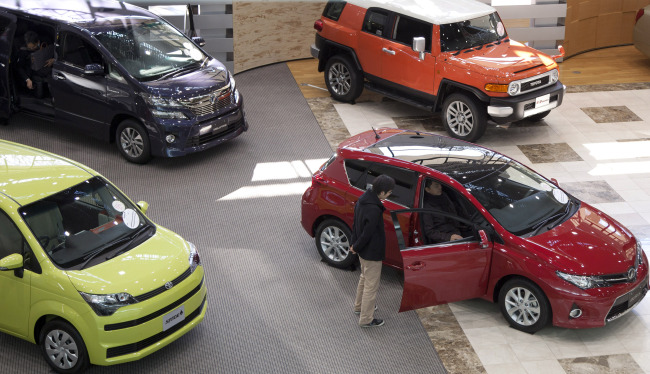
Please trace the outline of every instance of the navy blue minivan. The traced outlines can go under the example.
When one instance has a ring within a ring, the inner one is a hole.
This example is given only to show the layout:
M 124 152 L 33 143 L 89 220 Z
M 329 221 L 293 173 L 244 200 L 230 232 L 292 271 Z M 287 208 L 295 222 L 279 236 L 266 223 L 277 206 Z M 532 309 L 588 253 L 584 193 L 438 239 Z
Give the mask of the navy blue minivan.
M 116 144 L 121 154 L 130 162 L 145 163 L 153 156 L 174 157 L 204 150 L 236 137 L 248 129 L 243 108 L 243 99 L 236 87 L 233 76 L 222 63 L 205 53 L 199 46 L 198 39 L 192 40 L 165 20 L 146 10 L 123 2 L 75 0 L 58 1 L 38 0 L 0 0 L 0 121 L 7 122 L 12 113 L 19 110 L 75 127 L 90 135 Z M 33 43 L 35 33 L 38 43 Z M 32 77 L 27 83 L 26 76 Z

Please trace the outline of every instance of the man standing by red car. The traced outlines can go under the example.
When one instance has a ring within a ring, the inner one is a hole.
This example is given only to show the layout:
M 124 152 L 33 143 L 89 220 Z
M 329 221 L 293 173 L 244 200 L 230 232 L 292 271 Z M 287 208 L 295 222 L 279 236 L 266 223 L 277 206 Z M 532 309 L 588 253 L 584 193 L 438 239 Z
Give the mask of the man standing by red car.
M 359 322 L 360 327 L 368 327 L 383 326 L 384 320 L 374 318 L 375 302 L 381 276 L 382 261 L 384 260 L 386 243 L 383 218 L 384 207 L 381 201 L 389 197 L 395 185 L 394 179 L 385 175 L 380 175 L 374 181 L 372 187 L 363 194 L 355 205 L 351 252 L 359 255 L 361 270 L 354 307 L 354 312 L 360 315 Z

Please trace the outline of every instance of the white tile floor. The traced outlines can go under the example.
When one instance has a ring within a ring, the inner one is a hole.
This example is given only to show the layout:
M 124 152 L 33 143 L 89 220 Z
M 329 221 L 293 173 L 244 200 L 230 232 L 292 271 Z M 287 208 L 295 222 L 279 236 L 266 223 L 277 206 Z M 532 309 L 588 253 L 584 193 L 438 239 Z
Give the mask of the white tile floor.
M 560 183 L 598 181 L 605 181 L 619 194 L 623 201 L 597 203 L 593 204 L 637 233 L 646 248 L 646 252 L 650 254 L 650 139 L 650 90 L 577 93 L 566 94 L 562 106 L 553 111 L 545 120 L 548 126 L 534 127 L 510 126 L 506 129 L 489 129 L 480 141 L 482 145 L 504 153 L 524 163 L 548 177 L 556 178 Z M 645 373 L 650 373 L 650 295 L 630 313 L 602 328 L 577 330 L 549 327 L 533 335 L 522 333 L 508 327 L 501 315 L 497 305 L 483 300 L 472 300 L 451 304 L 450 307 L 489 374 L 506 373 L 543 374 L 566 373 L 559 360 L 581 357 L 608 356 L 611 372 L 629 372 L 630 356 Z M 365 102 L 354 105 L 334 104 L 335 108 L 352 135 L 376 127 L 396 127 L 392 117 L 431 115 L 426 112 L 398 103 Z M 543 143 L 567 143 L 584 161 L 533 164 L 517 146 Z M 634 122 L 596 123 L 580 108 L 599 106 L 625 106 L 643 120 Z M 588 365 L 577 364 L 571 372 L 592 372 Z

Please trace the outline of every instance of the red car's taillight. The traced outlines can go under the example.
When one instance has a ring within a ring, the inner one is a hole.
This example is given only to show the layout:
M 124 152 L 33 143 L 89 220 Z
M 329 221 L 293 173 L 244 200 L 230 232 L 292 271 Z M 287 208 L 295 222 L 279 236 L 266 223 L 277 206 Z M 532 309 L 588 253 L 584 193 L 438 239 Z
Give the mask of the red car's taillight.
M 321 32 L 323 28 L 323 24 L 324 25 L 321 19 L 319 19 L 314 22 L 314 24 L 313 28 L 319 32 Z
M 637 13 L 635 20 L 635 24 L 637 23 L 640 18 L 644 15 L 644 8 L 641 8 Z

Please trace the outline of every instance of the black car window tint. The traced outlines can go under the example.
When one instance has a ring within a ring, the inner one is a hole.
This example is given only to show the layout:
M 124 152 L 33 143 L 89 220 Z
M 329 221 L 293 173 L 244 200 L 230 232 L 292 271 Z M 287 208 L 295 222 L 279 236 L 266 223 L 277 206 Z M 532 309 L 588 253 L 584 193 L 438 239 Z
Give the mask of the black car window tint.
M 350 184 L 360 189 L 365 190 L 366 188 L 366 181 L 365 177 L 367 169 L 371 162 L 359 160 L 345 160 L 346 171 L 348 178 Z
M 379 36 L 386 36 L 385 32 L 388 21 L 388 13 L 384 11 L 374 10 L 368 10 L 365 18 L 362 30 L 369 33 Z
M 418 174 L 414 171 L 378 163 L 373 163 L 368 169 L 366 173 L 366 183 L 371 184 L 377 176 L 384 174 L 392 177 L 395 181 L 395 186 L 391 195 L 388 199 L 392 201 L 408 207 L 413 207 L 415 196 L 415 186 L 416 188 Z
M 412 46 L 414 37 L 425 37 L 425 51 L 430 52 L 431 50 L 432 24 L 402 16 L 396 16 L 395 26 L 392 38 L 396 41 L 407 45 Z
M 334 0 L 327 3 L 323 12 L 323 16 L 337 22 L 347 2 L 343 1 Z
M 64 33 L 61 39 L 59 55 L 60 60 L 79 67 L 85 67 L 86 65 L 94 63 L 103 64 L 103 60 L 100 53 L 91 45 L 79 36 L 72 33 Z

